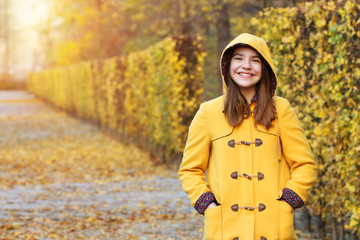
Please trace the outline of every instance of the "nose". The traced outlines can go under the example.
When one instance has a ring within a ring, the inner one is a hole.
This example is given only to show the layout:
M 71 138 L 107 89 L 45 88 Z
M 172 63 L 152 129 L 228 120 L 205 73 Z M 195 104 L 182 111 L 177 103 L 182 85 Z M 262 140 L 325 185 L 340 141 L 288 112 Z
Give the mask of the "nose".
M 247 61 L 246 59 L 241 67 L 244 69 L 250 69 L 251 67 L 250 59 L 249 61 L 247 58 Z

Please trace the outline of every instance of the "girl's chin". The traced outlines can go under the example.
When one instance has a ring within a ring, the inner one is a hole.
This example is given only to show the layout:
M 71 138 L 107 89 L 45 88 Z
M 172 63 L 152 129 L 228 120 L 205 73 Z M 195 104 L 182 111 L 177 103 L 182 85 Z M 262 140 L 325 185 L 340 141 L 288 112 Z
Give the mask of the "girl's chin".
M 239 83 L 241 84 L 236 84 L 241 88 L 246 88 L 244 89 L 249 88 L 255 88 L 255 85 L 257 84 L 245 83 Z

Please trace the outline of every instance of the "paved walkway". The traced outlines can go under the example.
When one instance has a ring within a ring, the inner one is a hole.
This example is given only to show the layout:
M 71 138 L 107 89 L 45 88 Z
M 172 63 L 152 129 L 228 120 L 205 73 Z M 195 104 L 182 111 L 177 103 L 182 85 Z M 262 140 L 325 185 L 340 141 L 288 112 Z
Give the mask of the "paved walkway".
M 201 239 L 203 229 L 202 218 L 192 209 L 186 196 L 181 189 L 175 169 L 169 169 L 164 166 L 156 166 L 149 160 L 149 156 L 133 146 L 125 146 L 103 133 L 91 124 L 74 119 L 63 112 L 47 105 L 27 92 L 21 91 L 0 91 L 0 239 L 126 239 Z

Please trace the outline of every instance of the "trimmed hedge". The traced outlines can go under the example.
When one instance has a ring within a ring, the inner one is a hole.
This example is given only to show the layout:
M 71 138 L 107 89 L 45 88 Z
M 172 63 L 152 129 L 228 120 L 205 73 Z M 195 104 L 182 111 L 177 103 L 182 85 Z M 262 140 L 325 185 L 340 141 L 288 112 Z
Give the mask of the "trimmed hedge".
M 360 149 L 359 125 L 360 121 L 360 22 L 360 5 L 359 0 L 354 1 L 339 0 L 335 1 L 313 1 L 305 3 L 293 8 L 273 9 L 268 9 L 252 20 L 252 26 L 258 30 L 257 34 L 265 39 L 269 44 L 279 77 L 279 94 L 289 99 L 297 112 L 313 150 L 319 165 L 319 177 L 311 195 L 308 206 L 313 214 L 321 216 L 324 222 L 330 221 L 335 226 L 344 224 L 345 230 L 355 234 L 360 234 L 360 165 L 359 161 Z
M 188 126 L 200 103 L 201 99 L 203 79 L 203 68 L 204 54 L 202 50 L 202 41 L 199 37 L 184 36 L 176 38 L 167 38 L 143 51 L 135 52 L 123 57 L 116 57 L 100 61 L 94 61 L 82 62 L 76 65 L 51 69 L 30 75 L 27 83 L 28 89 L 40 97 L 66 111 L 74 114 L 80 118 L 90 120 L 102 127 L 118 133 L 122 141 L 133 142 L 166 161 L 170 161 L 173 157 L 179 157 L 185 144 Z

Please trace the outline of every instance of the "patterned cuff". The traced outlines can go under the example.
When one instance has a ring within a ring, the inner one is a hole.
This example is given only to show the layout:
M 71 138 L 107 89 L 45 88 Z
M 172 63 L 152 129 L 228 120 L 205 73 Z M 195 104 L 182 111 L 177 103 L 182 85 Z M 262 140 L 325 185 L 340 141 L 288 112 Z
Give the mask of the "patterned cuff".
M 203 193 L 196 202 L 194 207 L 200 214 L 204 214 L 204 212 L 209 205 L 213 202 L 216 202 L 214 194 L 212 192 L 208 191 L 208 192 Z
M 288 188 L 284 188 L 282 192 L 282 197 L 280 198 L 284 200 L 294 209 L 299 208 L 303 206 L 304 204 L 303 200 L 292 190 Z

